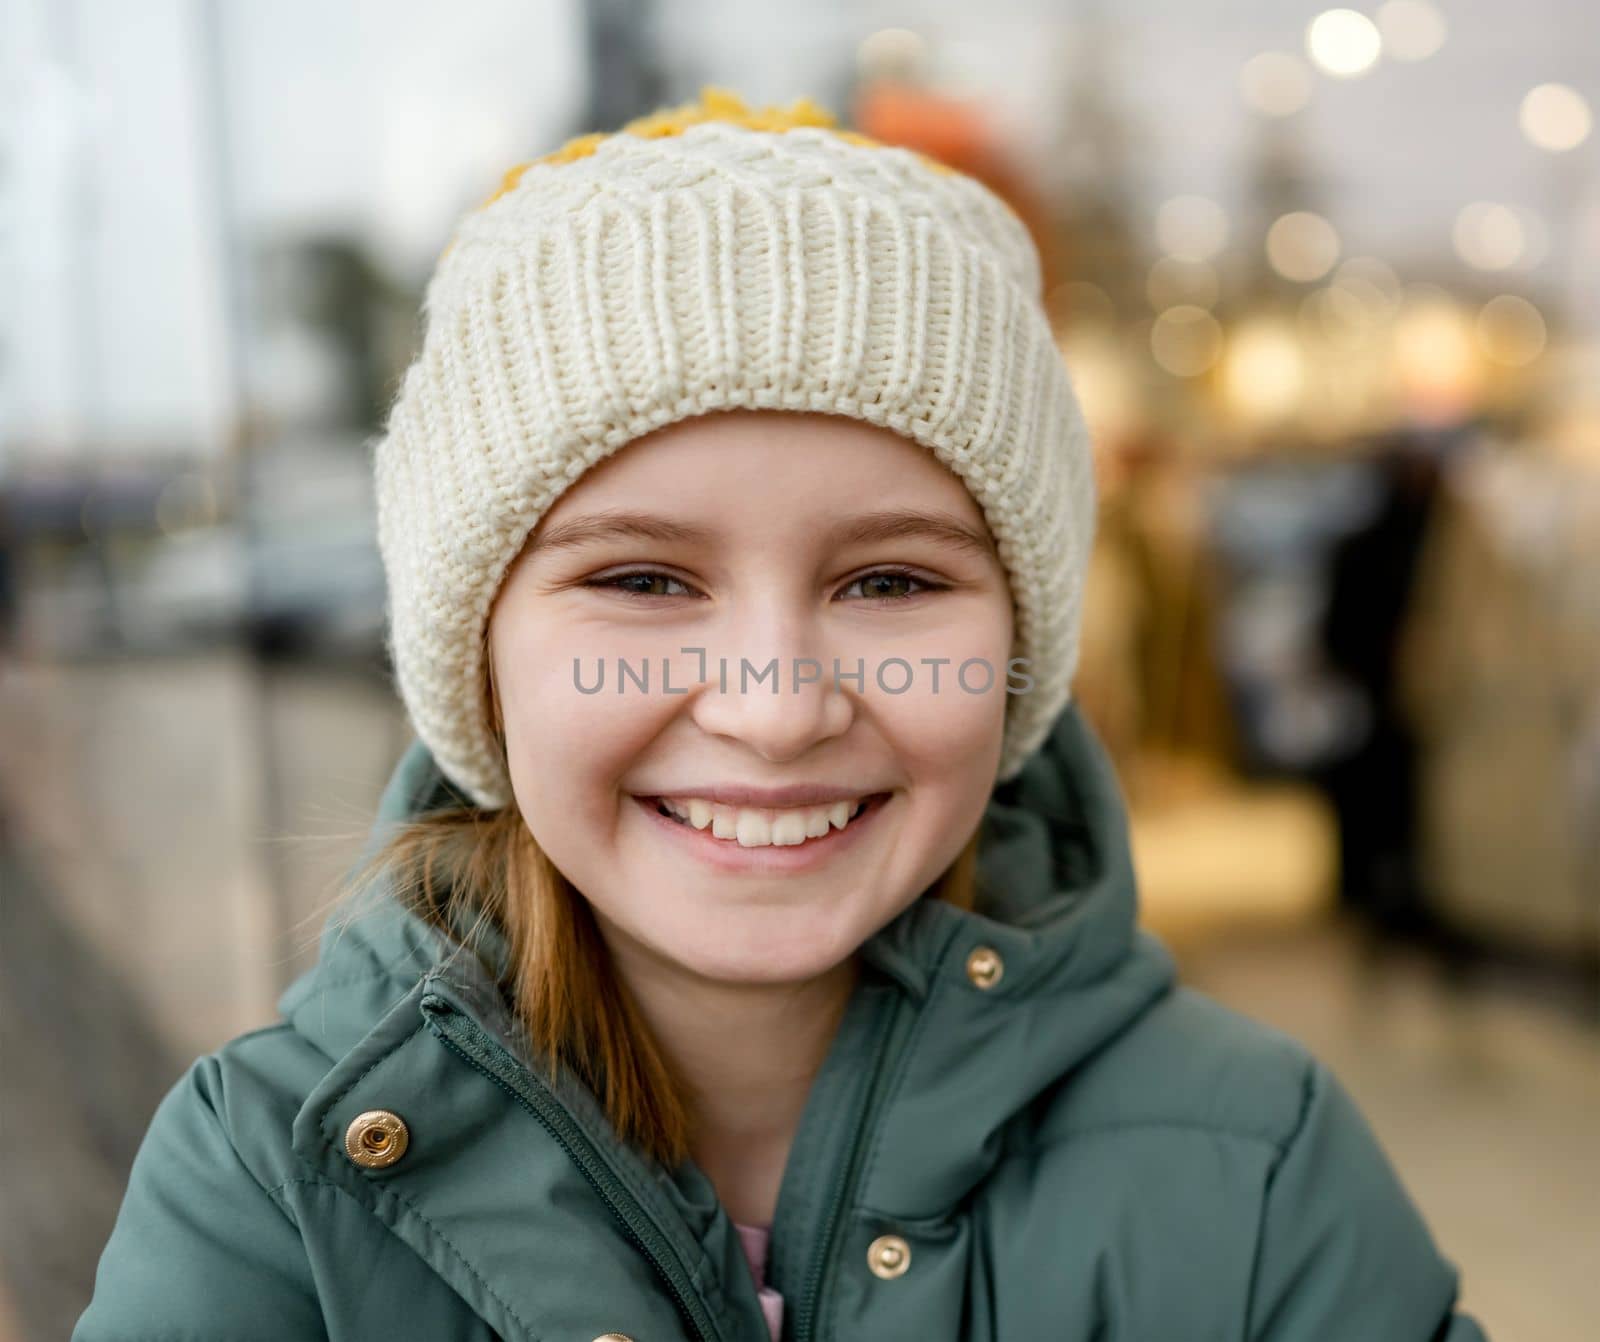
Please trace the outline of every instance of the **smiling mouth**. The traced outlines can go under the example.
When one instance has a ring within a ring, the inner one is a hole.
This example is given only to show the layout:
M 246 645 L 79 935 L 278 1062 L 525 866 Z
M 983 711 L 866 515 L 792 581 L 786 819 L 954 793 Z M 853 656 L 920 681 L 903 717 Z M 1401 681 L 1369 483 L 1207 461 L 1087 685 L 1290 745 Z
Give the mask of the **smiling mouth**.
M 698 823 L 658 797 L 639 797 L 639 801 L 667 820 L 691 832 L 700 831 L 706 837 L 731 848 L 808 847 L 849 829 L 864 815 L 885 803 L 891 794 L 885 792 L 866 795 L 845 811 L 843 802 L 834 807 L 800 808 L 781 810 L 718 806 L 697 814 Z

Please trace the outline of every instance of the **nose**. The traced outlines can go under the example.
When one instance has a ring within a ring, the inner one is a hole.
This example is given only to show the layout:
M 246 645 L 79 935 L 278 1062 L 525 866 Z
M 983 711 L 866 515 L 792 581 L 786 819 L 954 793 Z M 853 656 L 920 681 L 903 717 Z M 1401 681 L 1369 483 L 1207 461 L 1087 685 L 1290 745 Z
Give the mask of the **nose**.
M 694 696 L 691 713 L 701 731 L 740 743 L 775 764 L 797 759 L 820 743 L 843 734 L 852 723 L 856 709 L 844 689 L 836 686 L 831 653 L 784 651 L 758 658 L 744 651 L 708 656 L 705 683 Z M 804 646 L 799 640 L 783 640 L 786 650 Z M 841 665 L 841 674 L 853 668 Z

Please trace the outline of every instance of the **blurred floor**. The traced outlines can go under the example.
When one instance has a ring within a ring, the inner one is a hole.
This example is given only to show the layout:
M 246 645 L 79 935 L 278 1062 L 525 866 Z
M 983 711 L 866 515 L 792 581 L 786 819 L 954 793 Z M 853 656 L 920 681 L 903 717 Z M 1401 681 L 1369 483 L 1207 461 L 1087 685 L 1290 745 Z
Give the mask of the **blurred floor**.
M 369 828 L 378 792 L 406 741 L 399 704 L 370 681 L 328 668 L 258 667 L 240 651 L 193 656 L 0 668 L 0 798 L 52 892 L 60 916 L 123 981 L 175 1049 L 191 1057 L 271 1017 L 279 990 L 315 958 L 320 913 Z
M 324 668 L 259 670 L 240 654 L 220 654 L 60 667 L 0 665 L 0 861 L 7 936 L 0 940 L 0 1009 L 8 1084 L 0 1090 L 9 1214 L 0 1243 L 0 1339 L 8 1310 L 24 1340 L 64 1337 L 86 1299 L 132 1153 L 159 1097 L 193 1057 L 272 1017 L 277 990 L 314 957 L 323 908 L 366 834 L 380 788 L 407 737 L 398 704 L 380 684 Z M 1498 1342 L 1578 1342 L 1591 1336 L 1600 1301 L 1592 1249 L 1600 1233 L 1600 1034 L 1572 1014 L 1490 981 L 1454 987 L 1409 953 L 1374 955 L 1340 924 L 1317 921 L 1272 933 L 1193 925 L 1174 943 L 1186 981 L 1300 1038 L 1337 1071 L 1366 1113 L 1464 1282 L 1464 1300 Z

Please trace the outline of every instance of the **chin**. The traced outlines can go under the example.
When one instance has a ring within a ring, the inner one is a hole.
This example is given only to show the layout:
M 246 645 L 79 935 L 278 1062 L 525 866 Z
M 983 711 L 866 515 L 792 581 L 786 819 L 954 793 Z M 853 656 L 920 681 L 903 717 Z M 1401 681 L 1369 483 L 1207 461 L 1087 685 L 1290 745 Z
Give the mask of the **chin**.
M 751 946 L 740 947 L 737 936 L 727 919 L 718 930 L 725 943 L 719 953 L 709 955 L 703 942 L 669 955 L 693 973 L 712 981 L 753 985 L 803 982 L 820 976 L 835 968 L 854 951 L 853 945 L 842 950 L 830 943 L 814 940 L 799 943 L 780 934 L 753 932 Z

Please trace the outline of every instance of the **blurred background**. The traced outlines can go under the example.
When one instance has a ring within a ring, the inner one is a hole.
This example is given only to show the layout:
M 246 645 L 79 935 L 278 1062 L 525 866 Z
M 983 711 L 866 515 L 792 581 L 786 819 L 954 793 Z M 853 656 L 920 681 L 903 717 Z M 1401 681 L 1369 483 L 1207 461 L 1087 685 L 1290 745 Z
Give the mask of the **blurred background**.
M 158 1099 L 196 1055 L 272 1018 L 281 987 L 315 960 L 317 934 L 408 735 L 382 652 L 383 588 L 366 451 L 418 337 L 421 289 L 456 220 L 516 163 L 718 83 L 759 104 L 811 95 L 868 135 L 920 148 L 984 179 L 1014 203 L 1041 245 L 1050 318 L 1096 434 L 1103 507 L 1078 694 L 1118 762 L 1131 806 L 1145 921 L 1173 946 L 1186 981 L 1308 1043 L 1352 1089 L 1464 1282 L 1463 1302 L 1498 1340 L 1578 1342 L 1600 1316 L 1600 301 L 1600 8 L 1586 0 L 1396 0 L 1326 11 L 1312 0 L 1015 0 L 782 4 L 764 0 L 273 0 L 9 0 L 0 11 L 0 1116 L 0 1337 L 63 1338 L 86 1301 L 134 1151 Z

